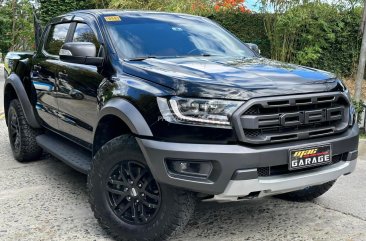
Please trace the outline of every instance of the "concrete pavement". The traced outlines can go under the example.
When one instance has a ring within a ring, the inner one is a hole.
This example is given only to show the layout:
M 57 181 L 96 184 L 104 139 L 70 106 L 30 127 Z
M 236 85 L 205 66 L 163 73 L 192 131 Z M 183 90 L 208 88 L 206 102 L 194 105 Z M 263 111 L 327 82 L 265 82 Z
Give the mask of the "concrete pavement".
M 366 214 L 363 208 L 366 198 L 365 185 L 366 154 L 363 150 L 357 170 L 354 174 L 341 178 L 331 190 L 315 202 L 301 203 L 293 203 L 271 198 L 231 203 L 202 202 L 198 205 L 194 216 L 183 233 L 174 239 L 181 241 L 203 240 L 218 241 L 264 240 L 269 241 L 330 240 L 359 241 L 366 240 Z M 40 161 L 24 164 L 19 163 L 14 160 L 8 143 L 6 126 L 4 121 L 0 121 L 0 240 L 102 240 L 110 240 L 109 236 L 99 227 L 89 207 L 86 189 L 86 176 L 76 172 L 58 160 L 46 156 Z M 365 149 L 366 142 L 362 142 L 361 150 Z
M 3 102 L 4 98 L 3 98 L 4 80 L 5 82 L 4 77 L 4 65 L 2 64 L 0 64 L 0 118 L 1 120 L 1 116 L 3 112 L 3 105 L 4 107 Z
M 366 167 L 366 142 L 361 142 L 359 163 L 356 172 L 348 176 L 342 177 L 329 192 L 314 202 L 302 203 L 293 203 L 271 198 L 231 203 L 204 202 L 199 204 L 194 215 L 184 232 L 174 239 L 181 241 L 205 240 L 216 241 L 241 241 L 246 240 L 253 241 L 257 240 L 272 241 L 318 241 L 323 240 L 366 241 L 366 211 L 365 207 L 366 195 L 366 179 L 365 175 Z M 27 240 L 41 241 L 46 240 L 111 240 L 107 234 L 100 228 L 89 207 L 86 189 L 86 176 L 75 171 L 56 159 L 46 155 L 39 161 L 23 164 L 16 162 L 13 158 L 8 140 L 6 124 L 4 120 L 0 120 L 0 241 Z M 0 69 L 0 89 L 3 85 L 2 74 Z M 1 102 L 3 98 L 1 91 Z

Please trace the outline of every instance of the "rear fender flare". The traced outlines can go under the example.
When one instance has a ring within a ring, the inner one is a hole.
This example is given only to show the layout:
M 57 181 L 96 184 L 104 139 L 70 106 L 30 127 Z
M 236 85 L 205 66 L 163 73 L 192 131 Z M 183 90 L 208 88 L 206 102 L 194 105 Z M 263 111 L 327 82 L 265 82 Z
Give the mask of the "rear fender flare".
M 5 92 L 8 86 L 11 85 L 15 91 L 18 99 L 20 102 L 24 113 L 29 125 L 32 127 L 37 129 L 42 128 L 36 117 L 35 110 L 32 105 L 27 94 L 23 84 L 21 80 L 17 74 L 13 73 L 8 76 L 8 77 L 5 83 L 4 88 L 4 98 L 5 98 Z M 4 99 L 4 103 L 5 103 L 5 99 Z

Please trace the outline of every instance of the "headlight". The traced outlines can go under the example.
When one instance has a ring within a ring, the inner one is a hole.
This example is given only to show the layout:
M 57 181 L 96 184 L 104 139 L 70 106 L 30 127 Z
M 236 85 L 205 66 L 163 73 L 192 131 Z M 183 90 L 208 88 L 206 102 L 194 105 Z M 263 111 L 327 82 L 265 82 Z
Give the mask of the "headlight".
M 197 99 L 174 97 L 168 100 L 167 99 L 158 97 L 158 105 L 163 117 L 166 121 L 174 123 L 191 124 L 195 124 L 209 126 L 215 126 L 230 127 L 230 124 L 228 116 L 232 115 L 244 102 L 238 101 L 215 100 L 201 99 Z

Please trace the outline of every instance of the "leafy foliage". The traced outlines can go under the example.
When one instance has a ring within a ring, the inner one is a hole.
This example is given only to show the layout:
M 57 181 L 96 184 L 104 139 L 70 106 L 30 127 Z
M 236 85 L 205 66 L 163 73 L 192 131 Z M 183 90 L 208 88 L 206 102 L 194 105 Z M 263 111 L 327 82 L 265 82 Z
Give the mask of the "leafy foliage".
M 338 0 L 337 5 L 326 4 L 319 0 L 258 0 L 262 5 L 262 13 L 250 13 L 245 7 L 245 0 L 114 0 L 38 0 L 41 21 L 45 24 L 53 17 L 78 9 L 95 8 L 140 9 L 190 13 L 208 17 L 222 25 L 237 36 L 244 42 L 250 42 L 258 44 L 264 56 L 287 62 L 291 62 L 335 72 L 344 76 L 351 76 L 356 66 L 360 47 L 359 26 L 362 12 L 359 6 L 362 0 Z M 2 37 L 0 41 L 0 51 L 4 53 L 11 49 L 17 50 L 30 49 L 33 44 L 33 25 L 30 0 L 17 0 L 17 15 L 13 16 L 12 11 L 11 0 L 2 0 L 3 4 L 0 7 L 0 33 Z M 16 24 L 15 40 L 12 44 L 12 24 L 15 18 Z
M 128 9 L 139 9 L 150 10 L 163 11 L 180 12 L 191 13 L 195 10 L 207 9 L 206 8 L 207 1 L 203 0 L 188 0 L 184 1 L 178 0 L 111 0 L 110 6 L 111 8 Z M 194 6 L 194 9 L 191 7 Z
M 364 102 L 362 100 L 358 102 L 356 100 L 352 100 L 353 104 L 355 108 L 357 119 L 358 124 L 362 124 L 361 123 L 362 116 L 361 116 L 364 110 Z
M 135 9 L 141 9 L 163 11 L 178 12 L 198 14 L 202 15 L 206 15 L 214 11 L 229 11 L 250 12 L 245 6 L 245 0 L 184 0 L 186 1 L 178 0 L 110 0 L 110 8 Z
M 14 3 L 11 1 L 4 1 L 2 5 L 0 5 L 0 37 L 0 51 L 3 55 L 10 50 L 19 51 L 29 50 L 34 48 L 34 44 L 33 21 L 32 23 L 33 18 L 31 5 L 28 0 L 17 0 L 15 6 L 11 5 Z M 14 24 L 14 32 L 13 29 L 13 22 Z M 15 14 L 13 14 L 13 9 L 14 11 Z
M 283 61 L 290 62 L 331 71 L 344 75 L 351 75 L 358 57 L 360 43 L 360 39 L 358 34 L 359 24 L 361 17 L 361 9 L 357 8 L 353 9 L 341 10 L 332 5 L 316 3 L 311 3 L 292 8 L 282 15 L 278 16 L 277 21 L 274 27 L 274 34 L 271 39 L 272 49 L 271 54 L 273 58 Z
M 263 56 L 270 57 L 270 42 L 264 30 L 264 15 L 262 14 L 245 13 L 237 12 L 223 12 L 219 11 L 221 12 L 214 13 L 209 16 L 209 18 L 217 22 L 234 34 L 240 39 L 244 42 L 253 43 L 257 44 L 260 48 Z
M 40 6 L 40 19 L 44 25 L 45 24 L 48 23 L 53 17 L 67 13 L 71 11 L 83 9 L 86 9 L 95 8 L 96 1 L 84 0 L 39 0 Z M 102 1 L 98 1 L 98 3 L 102 4 L 104 2 Z
M 18 0 L 15 19 L 15 32 L 12 34 L 15 34 L 15 40 L 11 47 L 14 50 L 19 50 L 24 51 L 29 50 L 33 50 L 35 46 L 34 45 L 35 41 L 34 40 L 34 34 L 33 17 L 32 6 L 28 0 Z
M 219 0 L 215 3 L 214 7 L 216 11 L 239 11 L 243 13 L 248 12 L 249 14 L 250 10 L 245 7 L 245 0 Z
M 8 5 L 10 4 L 6 4 L 0 8 L 0 27 L 1 25 L 0 32 L 0 37 L 1 35 L 0 44 L 0 52 L 2 53 L 6 53 L 9 49 L 11 45 L 12 37 L 11 31 L 12 29 L 12 20 L 9 16 L 13 15 L 12 14 L 11 7 Z

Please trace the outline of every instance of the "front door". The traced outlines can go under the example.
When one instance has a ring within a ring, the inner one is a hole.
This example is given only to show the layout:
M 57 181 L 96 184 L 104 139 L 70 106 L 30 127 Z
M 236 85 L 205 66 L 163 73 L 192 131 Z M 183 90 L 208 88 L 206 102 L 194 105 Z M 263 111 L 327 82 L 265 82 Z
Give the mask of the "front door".
M 37 94 L 37 100 L 36 109 L 44 125 L 57 130 L 59 128 L 58 123 L 58 114 L 57 91 L 57 77 L 60 61 L 58 56 L 60 48 L 66 40 L 68 32 L 70 27 L 70 23 L 62 23 L 58 24 L 50 25 L 46 38 L 45 43 L 43 48 L 39 50 L 33 60 L 33 68 L 31 71 L 31 79 Z
M 97 91 L 99 86 L 103 79 L 103 76 L 98 73 L 97 67 L 85 65 L 62 62 L 58 71 L 59 85 L 58 101 L 60 118 L 59 123 L 60 130 L 66 135 L 74 139 L 80 139 L 82 143 L 80 144 L 91 144 L 93 141 L 93 128 L 97 119 Z M 99 47 L 99 44 L 92 29 L 86 23 L 73 23 L 75 30 L 72 36 L 72 41 L 77 42 L 90 42 L 95 44 L 98 51 Z

